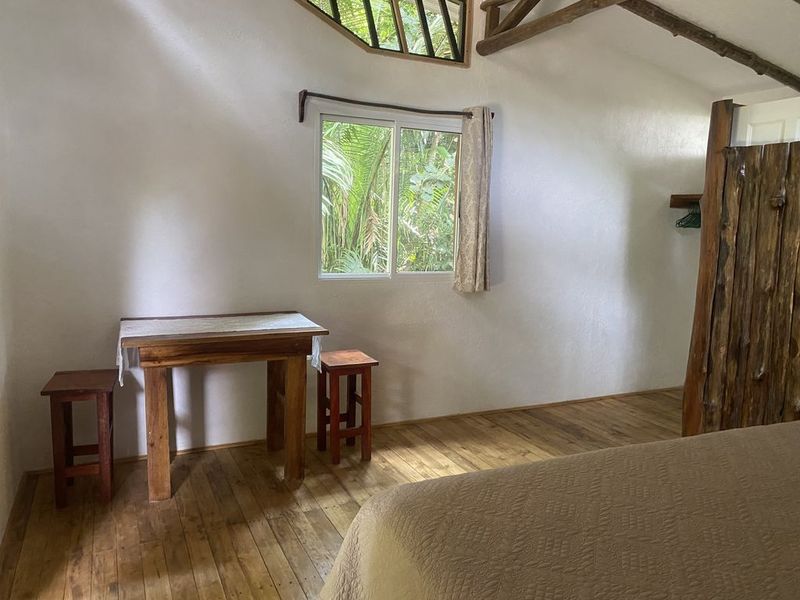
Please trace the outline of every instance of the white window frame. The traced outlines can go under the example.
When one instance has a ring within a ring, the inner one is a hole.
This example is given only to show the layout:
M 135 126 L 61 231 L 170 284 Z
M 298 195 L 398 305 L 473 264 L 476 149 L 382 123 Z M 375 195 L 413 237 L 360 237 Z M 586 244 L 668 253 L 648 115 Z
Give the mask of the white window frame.
M 405 129 L 417 129 L 462 134 L 462 123 L 460 117 L 425 115 L 385 109 L 375 109 L 368 107 L 351 107 L 332 102 L 321 102 L 315 101 L 311 113 L 314 118 L 308 120 L 315 123 L 315 199 L 314 204 L 316 228 L 316 272 L 319 280 L 380 280 L 412 278 L 452 278 L 454 271 L 398 271 L 396 264 L 397 245 L 396 240 L 398 221 L 399 191 L 399 181 L 398 172 L 400 149 L 400 130 Z M 390 223 L 388 256 L 389 270 L 384 273 L 323 273 L 322 268 L 322 213 L 321 208 L 322 186 L 322 126 L 325 119 L 360 124 L 393 127 L 393 146 L 391 170 L 393 181 L 390 209 Z M 459 164 L 454 221 L 454 238 L 453 259 L 455 263 L 457 248 L 461 173 Z

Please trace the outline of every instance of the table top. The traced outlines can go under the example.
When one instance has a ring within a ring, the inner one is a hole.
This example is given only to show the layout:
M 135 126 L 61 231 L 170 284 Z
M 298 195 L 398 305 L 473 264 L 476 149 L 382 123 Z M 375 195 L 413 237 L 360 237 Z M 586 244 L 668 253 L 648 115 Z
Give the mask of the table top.
M 120 322 L 120 345 L 124 348 L 137 348 L 143 346 L 160 345 L 183 341 L 239 338 L 248 339 L 276 336 L 294 336 L 309 337 L 326 335 L 330 332 L 298 312 L 278 312 L 246 313 L 234 314 L 137 318 L 123 318 Z

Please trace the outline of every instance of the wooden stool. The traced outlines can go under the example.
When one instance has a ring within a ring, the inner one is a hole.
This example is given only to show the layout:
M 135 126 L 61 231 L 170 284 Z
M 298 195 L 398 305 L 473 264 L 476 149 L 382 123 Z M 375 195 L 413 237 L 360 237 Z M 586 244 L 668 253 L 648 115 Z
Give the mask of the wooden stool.
M 357 350 L 344 350 L 321 353 L 322 371 L 318 374 L 317 435 L 317 446 L 320 451 L 326 450 L 326 425 L 330 423 L 331 462 L 339 465 L 341 455 L 340 442 L 341 438 L 345 438 L 349 446 L 355 445 L 355 438 L 361 435 L 361 450 L 362 460 L 367 461 L 371 460 L 371 368 L 380 364 L 376 360 Z M 347 375 L 347 407 L 345 413 L 340 413 L 340 400 L 339 377 Z M 355 427 L 356 414 L 356 403 L 361 404 L 361 427 Z M 361 375 L 361 395 L 356 394 L 356 378 Z M 346 421 L 346 429 L 340 430 L 341 421 Z M 326 392 L 328 376 L 330 392 L 329 398 Z
M 72 483 L 74 476 L 100 475 L 100 496 L 105 501 L 110 501 L 112 496 L 113 460 L 113 392 L 118 376 L 118 370 L 104 370 L 57 372 L 42 390 L 41 395 L 50 396 L 56 507 L 66 506 L 66 485 Z M 97 401 L 98 444 L 74 446 L 73 441 L 72 416 L 72 403 L 79 401 Z M 74 465 L 74 456 L 98 455 L 98 462 L 86 464 Z

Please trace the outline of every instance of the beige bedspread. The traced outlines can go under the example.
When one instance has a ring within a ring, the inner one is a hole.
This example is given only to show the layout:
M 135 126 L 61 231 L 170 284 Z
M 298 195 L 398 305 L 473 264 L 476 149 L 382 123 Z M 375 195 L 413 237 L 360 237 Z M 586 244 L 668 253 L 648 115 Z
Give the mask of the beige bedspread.
M 473 473 L 402 486 L 374 497 L 363 506 L 350 528 L 321 597 L 354 600 L 426 599 L 507 599 L 666 600 L 800 599 L 800 422 L 725 432 L 685 439 L 606 450 L 504 469 Z

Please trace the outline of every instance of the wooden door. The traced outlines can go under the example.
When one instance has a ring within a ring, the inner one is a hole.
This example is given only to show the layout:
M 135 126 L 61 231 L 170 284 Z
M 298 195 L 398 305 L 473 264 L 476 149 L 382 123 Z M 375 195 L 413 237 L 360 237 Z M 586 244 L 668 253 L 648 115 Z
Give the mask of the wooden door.
M 702 361 L 690 362 L 686 381 L 703 381 L 700 387 L 687 388 L 684 406 L 699 412 L 699 417 L 688 424 L 684 419 L 684 434 L 691 434 L 800 419 L 800 279 L 798 273 L 800 246 L 800 143 L 730 148 L 726 150 L 721 217 L 715 224 L 719 251 L 712 265 L 701 266 L 701 276 L 712 277 L 711 287 L 712 291 L 710 322 L 694 324 L 693 341 L 704 336 L 706 349 Z
M 736 107 L 734 119 L 732 145 L 739 146 L 761 145 L 774 143 L 800 141 L 800 97 Z

